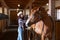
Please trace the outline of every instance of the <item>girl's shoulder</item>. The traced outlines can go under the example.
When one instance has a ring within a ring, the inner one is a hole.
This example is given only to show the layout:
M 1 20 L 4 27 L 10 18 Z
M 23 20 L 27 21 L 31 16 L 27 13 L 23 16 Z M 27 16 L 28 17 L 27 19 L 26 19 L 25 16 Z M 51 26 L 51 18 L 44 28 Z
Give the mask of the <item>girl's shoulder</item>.
M 17 19 L 20 20 L 22 21 L 22 19 Z

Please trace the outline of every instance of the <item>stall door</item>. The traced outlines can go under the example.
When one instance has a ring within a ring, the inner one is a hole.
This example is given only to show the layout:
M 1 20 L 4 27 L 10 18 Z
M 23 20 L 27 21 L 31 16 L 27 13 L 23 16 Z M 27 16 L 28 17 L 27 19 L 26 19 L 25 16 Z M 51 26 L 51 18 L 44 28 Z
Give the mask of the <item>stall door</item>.
M 15 11 L 10 11 L 10 25 L 18 25 L 18 21 L 17 18 L 18 20 L 17 13 L 16 11 Z

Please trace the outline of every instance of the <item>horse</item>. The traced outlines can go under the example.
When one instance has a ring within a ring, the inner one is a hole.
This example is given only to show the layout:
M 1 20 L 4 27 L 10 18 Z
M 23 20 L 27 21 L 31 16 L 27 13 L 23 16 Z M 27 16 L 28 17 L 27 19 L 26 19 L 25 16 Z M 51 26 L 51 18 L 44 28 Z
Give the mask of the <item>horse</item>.
M 44 8 L 42 7 L 36 7 L 33 9 L 32 10 L 30 14 L 28 20 L 27 18 L 26 26 L 30 26 L 26 28 L 30 30 L 33 29 L 34 32 L 40 36 L 41 36 L 41 39 L 38 40 L 52 40 L 52 35 L 54 27 L 53 26 L 53 22 L 50 17 L 49 15 L 48 17 L 48 15 Z M 35 37 L 36 37 L 36 36 L 35 35 Z

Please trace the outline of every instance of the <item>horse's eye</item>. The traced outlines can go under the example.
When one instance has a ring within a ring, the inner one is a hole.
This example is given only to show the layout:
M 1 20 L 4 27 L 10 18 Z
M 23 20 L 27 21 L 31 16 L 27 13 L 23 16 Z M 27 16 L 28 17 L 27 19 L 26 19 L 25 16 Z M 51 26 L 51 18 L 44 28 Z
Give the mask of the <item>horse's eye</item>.
M 41 11 L 38 12 L 41 13 Z

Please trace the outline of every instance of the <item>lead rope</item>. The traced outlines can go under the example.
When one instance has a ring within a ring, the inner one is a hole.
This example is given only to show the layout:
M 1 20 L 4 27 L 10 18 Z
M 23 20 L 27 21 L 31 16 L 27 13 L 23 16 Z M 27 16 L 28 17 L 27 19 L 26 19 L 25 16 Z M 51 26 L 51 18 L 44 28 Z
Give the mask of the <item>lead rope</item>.
M 44 21 L 43 24 L 41 35 L 42 35 L 42 34 L 44 30 Z
M 44 22 L 43 25 L 41 34 L 42 36 L 42 32 L 44 31 Z M 34 32 L 33 31 L 34 40 L 36 40 L 35 36 L 36 36 Z M 35 29 L 36 28 L 32 29 L 35 30 Z M 36 27 L 36 24 L 35 25 Z
M 43 24 L 42 33 L 44 30 L 44 21 Z

